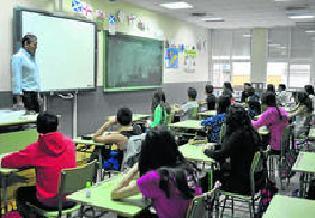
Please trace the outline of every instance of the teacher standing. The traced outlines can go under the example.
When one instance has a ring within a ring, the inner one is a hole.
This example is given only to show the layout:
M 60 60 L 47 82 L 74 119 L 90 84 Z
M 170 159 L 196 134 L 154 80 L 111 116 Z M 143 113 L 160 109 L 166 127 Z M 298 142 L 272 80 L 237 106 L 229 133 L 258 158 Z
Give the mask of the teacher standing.
M 22 46 L 17 53 L 13 55 L 11 60 L 12 78 L 12 85 L 13 103 L 19 105 L 23 103 L 26 110 L 30 112 L 34 112 L 39 113 L 40 109 L 39 103 L 39 99 L 41 99 L 39 95 L 40 87 L 40 83 L 39 72 L 35 57 L 36 52 L 37 48 L 37 37 L 34 35 L 25 35 L 22 39 Z

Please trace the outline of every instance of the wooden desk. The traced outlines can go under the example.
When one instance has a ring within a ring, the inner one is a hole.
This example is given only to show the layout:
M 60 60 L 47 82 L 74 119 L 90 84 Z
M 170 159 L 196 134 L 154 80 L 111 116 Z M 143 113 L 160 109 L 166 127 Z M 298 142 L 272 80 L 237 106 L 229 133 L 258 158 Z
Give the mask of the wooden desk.
M 315 202 L 314 200 L 310 200 L 295 198 L 279 195 L 275 195 L 272 200 L 266 212 L 263 216 L 263 218 L 314 218 L 315 214 Z
M 121 180 L 122 176 L 120 175 L 113 178 L 112 176 L 109 181 L 105 181 L 96 186 L 91 187 L 91 197 L 86 199 L 85 189 L 79 191 L 67 196 L 67 199 L 81 203 L 85 205 L 89 205 L 103 210 L 113 212 L 120 216 L 129 217 L 133 217 L 145 207 L 145 203 L 142 199 L 142 195 L 140 194 L 132 197 L 117 201 L 112 200 L 110 196 L 112 190 L 116 187 L 117 183 Z

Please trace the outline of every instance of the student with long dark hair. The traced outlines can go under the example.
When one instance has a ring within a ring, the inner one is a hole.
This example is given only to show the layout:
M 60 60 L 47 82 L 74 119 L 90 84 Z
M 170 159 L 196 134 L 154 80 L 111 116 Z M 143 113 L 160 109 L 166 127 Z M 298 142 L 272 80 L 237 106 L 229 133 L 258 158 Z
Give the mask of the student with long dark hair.
M 178 150 L 174 137 L 169 131 L 153 131 L 147 133 L 146 138 L 141 148 L 139 163 L 134 165 L 134 166 L 121 181 L 115 189 L 111 192 L 112 199 L 122 199 L 140 193 L 145 197 L 151 199 L 156 210 L 159 218 L 184 218 L 186 214 L 189 205 L 195 194 L 201 194 L 201 190 L 198 185 L 195 168 L 184 159 L 182 155 Z M 139 174 L 140 178 L 135 181 L 133 179 Z
M 271 146 L 271 150 L 276 154 L 280 154 L 281 143 L 281 139 L 283 132 L 285 128 L 288 124 L 288 115 L 284 108 L 282 107 L 277 107 L 276 102 L 276 98 L 275 94 L 271 92 L 267 92 L 266 95 L 266 100 L 267 108 L 265 112 L 261 115 L 257 121 L 252 121 L 252 124 L 255 129 L 261 128 L 259 127 L 263 126 L 267 126 L 268 129 L 271 135 L 269 143 Z
M 226 115 L 226 131 L 224 140 L 222 145 L 222 149 L 218 151 L 209 150 L 205 150 L 205 154 L 210 157 L 214 159 L 222 164 L 220 172 L 215 172 L 215 180 L 219 179 L 218 180 L 222 182 L 224 190 L 233 192 L 241 194 L 250 194 L 250 180 L 249 176 L 250 168 L 254 155 L 260 145 L 260 139 L 258 134 L 251 125 L 250 120 L 248 114 L 242 106 L 236 105 L 231 105 Z M 225 176 L 226 172 L 224 169 L 224 161 L 226 158 L 230 158 L 230 167 L 229 176 Z
M 153 119 L 151 123 L 150 122 L 150 127 L 153 128 L 164 125 L 167 125 L 167 120 L 170 113 L 170 108 L 166 101 L 165 93 L 163 91 L 159 90 L 155 92 L 152 99 L 151 109 L 153 117 Z

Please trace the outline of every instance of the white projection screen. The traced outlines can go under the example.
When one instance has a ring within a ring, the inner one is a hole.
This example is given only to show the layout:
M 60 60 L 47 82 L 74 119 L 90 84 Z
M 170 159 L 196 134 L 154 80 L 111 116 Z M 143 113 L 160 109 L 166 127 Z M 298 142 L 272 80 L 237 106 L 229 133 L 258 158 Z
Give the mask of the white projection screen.
M 46 12 L 32 11 L 24 9 L 15 9 L 15 17 L 16 33 L 13 34 L 15 38 L 15 51 L 21 47 L 21 38 L 27 34 L 33 34 L 37 36 L 37 43 L 36 61 L 38 65 L 42 92 L 82 90 L 94 90 L 96 86 L 96 26 L 94 22 L 64 17 L 55 16 Z

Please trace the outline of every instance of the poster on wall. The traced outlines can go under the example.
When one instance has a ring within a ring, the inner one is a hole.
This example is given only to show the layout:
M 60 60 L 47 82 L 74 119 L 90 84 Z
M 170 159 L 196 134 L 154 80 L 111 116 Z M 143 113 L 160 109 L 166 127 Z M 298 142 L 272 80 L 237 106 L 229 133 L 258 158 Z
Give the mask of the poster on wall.
M 192 49 L 185 49 L 184 52 L 184 63 L 185 69 L 184 67 L 185 72 L 189 73 L 193 73 L 195 72 L 196 60 L 197 52 L 194 48 Z
M 165 60 L 166 68 L 178 68 L 178 49 L 173 47 L 172 48 L 168 48 L 166 49 Z

